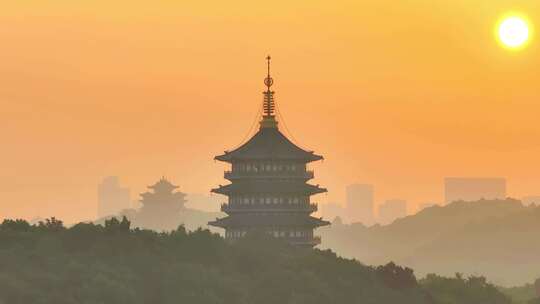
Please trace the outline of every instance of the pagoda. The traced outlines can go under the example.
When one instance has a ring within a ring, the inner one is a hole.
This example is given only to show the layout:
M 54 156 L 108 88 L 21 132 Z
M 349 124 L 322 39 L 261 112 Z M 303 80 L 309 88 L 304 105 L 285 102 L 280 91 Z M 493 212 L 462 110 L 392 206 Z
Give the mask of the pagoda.
M 225 172 L 224 177 L 232 183 L 210 190 L 215 193 L 226 195 L 229 203 L 222 204 L 221 208 L 228 216 L 208 223 L 210 225 L 225 228 L 225 238 L 232 241 L 243 237 L 251 231 L 261 231 L 296 245 L 310 247 L 320 244 L 321 239 L 313 234 L 315 228 L 331 224 L 310 214 L 317 211 L 317 205 L 311 202 L 310 197 L 315 194 L 327 192 L 327 190 L 316 185 L 306 183 L 314 177 L 314 172 L 306 169 L 308 163 L 324 159 L 323 157 L 298 147 L 279 131 L 275 113 L 274 91 L 271 90 L 273 80 L 270 75 L 270 56 L 267 57 L 268 73 L 264 82 L 267 88 L 263 93 L 263 113 L 258 132 L 241 146 L 232 151 L 227 151 L 222 155 L 216 156 L 215 159 L 231 164 L 231 170 Z
M 150 191 L 142 193 L 140 201 L 142 205 L 138 217 L 138 222 L 145 227 L 158 230 L 167 229 L 175 229 L 178 225 L 178 219 L 181 213 L 185 208 L 185 194 L 177 190 L 179 187 L 173 184 L 165 178 L 163 177 L 153 185 L 147 187 Z

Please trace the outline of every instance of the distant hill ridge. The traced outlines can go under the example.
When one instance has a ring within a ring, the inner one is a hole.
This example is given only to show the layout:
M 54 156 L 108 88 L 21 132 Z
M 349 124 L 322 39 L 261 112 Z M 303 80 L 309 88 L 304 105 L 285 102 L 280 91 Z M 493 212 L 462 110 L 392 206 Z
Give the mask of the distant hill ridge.
M 483 275 L 497 283 L 505 285 L 518 285 L 530 282 L 540 276 L 540 207 L 525 207 L 519 200 L 508 199 L 504 200 L 483 200 L 472 202 L 458 201 L 442 207 L 436 206 L 425 209 L 417 214 L 397 220 L 390 225 L 366 227 L 360 224 L 344 225 L 336 224 L 320 230 L 325 240 L 322 245 L 348 257 L 353 257 L 369 264 L 380 264 L 391 260 L 413 267 L 421 274 L 432 272 L 448 275 L 458 272 Z

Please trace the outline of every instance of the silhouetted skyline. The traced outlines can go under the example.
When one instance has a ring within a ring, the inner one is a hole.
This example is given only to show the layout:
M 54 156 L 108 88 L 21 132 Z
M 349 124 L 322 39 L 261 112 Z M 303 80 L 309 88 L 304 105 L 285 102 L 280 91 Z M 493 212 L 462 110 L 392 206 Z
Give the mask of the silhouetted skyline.
M 70 222 L 95 216 L 95 184 L 109 173 L 121 176 L 134 193 L 141 192 L 152 177 L 164 175 L 182 184 L 187 193 L 206 193 L 211 186 L 224 182 L 219 173 L 225 169 L 208 160 L 218 153 L 241 142 L 251 125 L 260 102 L 260 70 L 265 68 L 264 55 L 273 53 L 281 111 L 288 129 L 299 143 L 325 155 L 325 163 L 312 168 L 318 172 L 316 181 L 331 191 L 318 202 L 345 202 L 344 186 L 360 180 L 377 186 L 376 202 L 393 197 L 406 197 L 413 209 L 421 202 L 443 201 L 439 186 L 444 176 L 504 176 L 509 180 L 508 195 L 514 197 L 538 194 L 539 138 L 540 125 L 536 123 L 540 97 L 538 88 L 540 59 L 537 39 L 526 49 L 514 54 L 500 47 L 492 31 L 501 14 L 516 5 L 515 0 L 501 0 L 485 5 L 478 0 L 436 1 L 416 0 L 401 2 L 387 0 L 354 2 L 273 1 L 271 11 L 255 2 L 214 2 L 210 9 L 204 1 L 156 1 L 152 3 L 96 0 L 83 4 L 61 0 L 32 5 L 19 1 L 5 2 L 0 13 L 4 29 L 0 34 L 4 57 L 0 96 L 3 148 L 0 153 L 0 215 L 8 217 L 60 216 Z M 533 20 L 540 20 L 540 9 L 538 0 L 522 0 L 518 6 Z

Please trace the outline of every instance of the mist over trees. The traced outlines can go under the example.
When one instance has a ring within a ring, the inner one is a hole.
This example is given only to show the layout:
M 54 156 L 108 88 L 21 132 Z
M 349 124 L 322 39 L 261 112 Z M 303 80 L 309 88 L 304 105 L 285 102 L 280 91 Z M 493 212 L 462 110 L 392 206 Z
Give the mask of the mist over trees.
M 469 275 L 483 275 L 499 285 L 514 286 L 532 282 L 540 276 L 540 243 L 537 238 L 540 227 L 540 206 L 523 206 L 520 201 L 508 199 L 506 200 L 484 200 L 473 202 L 455 202 L 443 207 L 437 206 L 427 208 L 415 215 L 400 219 L 389 225 L 366 227 L 360 224 L 345 225 L 337 222 L 329 227 L 320 228 L 319 232 L 325 241 L 321 246 L 334 250 L 341 255 L 359 260 L 368 264 L 382 264 L 393 261 L 412 267 L 419 274 L 436 273 L 452 277 L 457 272 Z
M 252 235 L 234 244 L 227 243 L 219 235 L 200 229 L 189 233 L 183 226 L 167 233 L 132 228 L 128 218 L 107 220 L 103 225 L 83 222 L 66 229 L 60 220 L 52 218 L 32 226 L 24 220 L 5 220 L 0 227 L 0 304 L 35 303 L 39 304 L 88 303 L 259 303 L 350 303 L 453 304 L 510 303 L 510 299 L 480 277 L 448 279 L 434 276 L 418 281 L 411 269 L 391 263 L 378 267 L 370 267 L 353 260 L 340 258 L 333 252 L 292 247 L 273 238 L 262 235 Z

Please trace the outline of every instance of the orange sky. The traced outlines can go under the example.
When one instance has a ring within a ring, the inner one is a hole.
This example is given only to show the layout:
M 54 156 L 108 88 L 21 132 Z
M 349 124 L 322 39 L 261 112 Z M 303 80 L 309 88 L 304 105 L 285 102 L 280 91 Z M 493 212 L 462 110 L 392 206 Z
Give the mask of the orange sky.
M 317 182 L 329 188 L 329 194 L 315 197 L 315 202 L 344 201 L 344 186 L 353 182 L 374 183 L 377 202 L 390 198 L 406 198 L 413 204 L 443 200 L 442 184 L 444 176 L 507 176 L 510 196 L 540 194 L 540 122 L 540 75 L 539 39 L 534 39 L 527 49 L 515 53 L 499 47 L 492 34 L 497 18 L 512 9 L 525 13 L 533 23 L 540 24 L 540 2 L 536 0 L 465 0 L 269 1 L 204 1 L 22 0 L 3 3 L 0 12 L 0 139 L 0 217 L 58 216 L 70 222 L 90 218 L 96 215 L 96 186 L 102 177 L 115 174 L 136 193 L 165 174 L 188 192 L 205 192 L 222 182 L 223 165 L 213 162 L 213 156 L 238 145 L 248 130 L 262 99 L 266 53 L 272 54 L 276 97 L 288 128 L 301 145 L 325 155 L 326 161 L 315 166 Z

